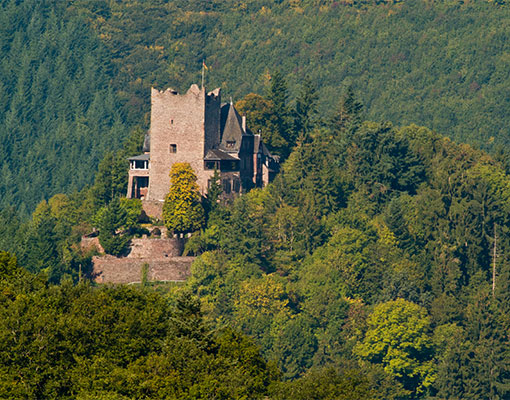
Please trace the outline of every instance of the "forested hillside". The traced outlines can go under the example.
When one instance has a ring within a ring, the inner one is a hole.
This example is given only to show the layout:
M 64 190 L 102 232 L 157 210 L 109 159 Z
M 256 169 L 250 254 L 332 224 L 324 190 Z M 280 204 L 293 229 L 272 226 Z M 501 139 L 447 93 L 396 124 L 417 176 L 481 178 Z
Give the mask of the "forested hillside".
M 35 2 L 1 1 L 0 128 L 2 175 L 0 195 L 0 398 L 200 399 L 261 398 L 278 399 L 504 399 L 510 397 L 510 296 L 510 163 L 507 155 L 508 9 L 505 2 L 347 1 L 143 1 L 106 2 L 89 0 Z M 81 235 L 97 227 L 111 254 L 121 254 L 131 237 L 147 234 L 139 200 L 125 199 L 127 158 L 140 152 L 147 121 L 149 86 L 181 88 L 199 80 L 202 60 L 206 59 L 208 84 L 224 86 L 254 131 L 260 131 L 271 150 L 282 157 L 281 171 L 271 184 L 223 204 L 204 197 L 205 224 L 186 244 L 186 253 L 196 255 L 191 278 L 183 285 L 142 284 L 138 287 L 102 287 L 88 283 L 91 255 L 77 245 Z
M 124 122 L 122 108 L 110 84 L 112 71 L 111 56 L 94 32 L 84 23 L 82 18 L 67 12 L 65 2 L 37 1 L 3 1 L 0 11 L 0 46 L 2 53 L 0 64 L 0 207 L 14 206 L 23 215 L 33 210 L 39 201 L 57 193 L 72 192 L 91 182 L 99 162 L 108 150 L 119 146 L 118 141 L 128 135 L 128 129 Z
M 398 398 L 477 399 L 491 393 L 490 398 L 507 398 L 510 394 L 510 370 L 507 333 L 510 243 L 508 239 L 510 180 L 501 164 L 483 152 L 466 145 L 458 144 L 425 128 L 412 125 L 396 129 L 389 123 L 361 122 L 359 104 L 348 94 L 326 126 L 309 131 L 297 145 L 273 184 L 263 190 L 254 190 L 237 200 L 229 207 L 220 207 L 212 212 L 207 229 L 188 244 L 188 250 L 202 254 L 194 264 L 188 286 L 202 299 L 207 316 L 219 326 L 233 326 L 255 338 L 266 358 L 276 360 L 286 380 L 310 376 L 311 372 L 353 364 L 365 371 L 384 371 L 386 378 L 396 380 L 390 394 Z M 390 397 L 381 386 L 377 391 L 384 398 Z
M 8 399 L 170 399 L 208 399 L 261 398 L 277 372 L 263 360 L 252 340 L 229 329 L 213 330 L 204 322 L 197 300 L 184 293 L 169 299 L 153 291 L 144 291 L 126 287 L 96 289 L 85 283 L 74 286 L 68 281 L 59 286 L 49 286 L 43 277 L 33 276 L 19 267 L 14 258 L 0 251 L 1 290 L 0 355 L 0 397 Z
M 0 4 L 0 40 L 3 58 L 0 62 L 0 156 L 2 179 L 0 183 L 0 207 L 14 206 L 26 217 L 40 200 L 61 192 L 70 193 L 92 182 L 94 170 L 107 151 L 118 149 L 134 126 L 147 127 L 150 86 L 185 89 L 193 82 L 199 82 L 202 59 L 207 64 L 206 82 L 209 87 L 223 86 L 225 96 L 238 100 L 249 92 L 263 93 L 271 75 L 280 69 L 294 94 L 307 74 L 317 86 L 320 97 L 319 109 L 324 113 L 336 104 L 342 90 L 351 85 L 359 96 L 370 119 L 391 121 L 396 124 L 419 123 L 459 141 L 469 142 L 488 149 L 508 142 L 508 82 L 510 8 L 502 1 L 383 1 L 256 0 L 238 1 L 131 1 L 107 2 L 89 0 L 59 1 L 4 0 Z
M 214 393 L 218 398 L 325 399 L 452 399 L 507 398 L 510 394 L 510 368 L 508 328 L 510 279 L 509 256 L 510 179 L 502 162 L 485 153 L 415 125 L 396 128 L 390 123 L 363 121 L 360 104 L 349 90 L 329 116 L 318 114 L 312 100 L 286 120 L 297 141 L 274 182 L 263 189 L 255 189 L 227 204 L 205 201 L 208 223 L 187 242 L 186 252 L 198 256 L 192 267 L 192 275 L 184 286 L 172 286 L 164 291 L 145 282 L 138 288 L 91 287 L 84 282 L 90 257 L 75 244 L 80 234 L 95 226 L 121 244 L 145 231 L 139 224 L 140 202 L 119 198 L 123 192 L 105 191 L 101 180 L 75 196 L 57 195 L 39 204 L 30 222 L 21 223 L 2 213 L 2 224 L 10 234 L 0 235 L 0 246 L 18 254 L 23 270 L 9 254 L 0 252 L 2 317 L 1 380 L 0 392 L 30 398 L 91 398 L 110 395 L 114 398 L 210 398 Z M 96 177 L 117 180 L 103 168 L 113 162 L 106 158 Z M 296 97 L 314 99 L 313 85 Z M 308 121 L 296 132 L 297 121 Z

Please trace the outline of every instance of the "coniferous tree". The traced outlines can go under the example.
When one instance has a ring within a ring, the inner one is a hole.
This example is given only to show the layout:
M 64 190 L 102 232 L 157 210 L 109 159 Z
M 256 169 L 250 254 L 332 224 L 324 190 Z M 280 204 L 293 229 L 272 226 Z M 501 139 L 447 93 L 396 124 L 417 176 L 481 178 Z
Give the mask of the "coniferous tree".
M 309 135 L 316 123 L 317 108 L 316 108 L 318 97 L 315 86 L 308 76 L 304 80 L 299 94 L 296 100 L 293 125 L 294 132 L 293 133 L 299 142 L 305 142 L 309 140 Z
M 56 220 L 51 213 L 51 209 L 47 202 L 44 201 L 39 204 L 34 213 L 32 222 L 30 226 L 25 247 L 25 255 L 23 259 L 27 269 L 32 272 L 38 272 L 44 270 L 50 270 L 57 267 L 60 263 L 57 243 L 56 228 Z
M 127 167 L 127 161 L 121 152 L 116 154 L 111 152 L 106 154 L 102 161 L 100 162 L 98 171 L 95 178 L 95 183 L 92 189 L 98 206 L 106 205 L 117 196 L 125 195 L 127 188 L 127 176 L 128 172 Z
M 357 99 L 352 88 L 353 87 L 348 87 L 346 93 L 341 97 L 335 113 L 331 119 L 329 124 L 332 131 L 337 135 L 345 131 L 348 135 L 352 134 L 361 124 L 361 113 L 363 109 L 363 105 Z
M 99 240 L 101 245 L 107 254 L 118 256 L 122 255 L 126 250 L 127 245 L 129 241 L 129 237 L 118 231 L 127 224 L 128 217 L 127 212 L 121 205 L 120 199 L 117 197 L 111 201 L 109 205 L 100 210 L 97 217 L 97 223 L 99 231 Z
M 204 204 L 205 211 L 209 219 L 211 215 L 219 207 L 220 197 L 222 192 L 221 179 L 219 171 L 215 168 L 213 175 L 210 179 L 207 193 Z
M 282 74 L 277 70 L 271 77 L 270 88 L 269 86 L 267 97 L 271 104 L 271 109 L 269 122 L 271 130 L 271 136 L 267 142 L 270 149 L 285 158 L 289 155 L 292 148 L 295 143 L 295 138 L 290 125 L 290 114 L 287 102 L 288 100 L 288 93 L 287 84 Z

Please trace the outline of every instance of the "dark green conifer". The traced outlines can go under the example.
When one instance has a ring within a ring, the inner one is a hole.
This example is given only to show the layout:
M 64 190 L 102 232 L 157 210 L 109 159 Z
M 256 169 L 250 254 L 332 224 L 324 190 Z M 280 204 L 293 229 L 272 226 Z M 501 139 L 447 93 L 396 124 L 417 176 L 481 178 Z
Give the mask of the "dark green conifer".
M 120 199 L 115 197 L 108 206 L 102 209 L 98 214 L 97 221 L 99 232 L 99 240 L 104 249 L 107 254 L 118 256 L 125 253 L 129 238 L 118 231 L 127 223 L 127 211 L 121 206 Z
M 309 140 L 309 135 L 316 123 L 317 108 L 316 108 L 318 97 L 315 86 L 308 76 L 304 80 L 299 94 L 296 100 L 293 125 L 294 132 L 293 132 L 298 142 L 305 142 Z

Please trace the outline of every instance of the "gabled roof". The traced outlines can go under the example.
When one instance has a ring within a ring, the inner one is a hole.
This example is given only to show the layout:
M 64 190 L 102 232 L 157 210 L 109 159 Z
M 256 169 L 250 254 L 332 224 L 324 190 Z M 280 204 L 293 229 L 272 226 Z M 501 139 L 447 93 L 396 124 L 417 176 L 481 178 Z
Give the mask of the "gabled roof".
M 247 135 L 248 133 L 243 131 L 241 117 L 235 109 L 232 103 L 221 106 L 221 121 L 220 125 L 222 130 L 221 133 L 221 138 L 220 149 L 230 153 L 238 153 L 240 149 L 243 135 Z M 233 143 L 233 145 L 229 145 L 229 143 Z
M 218 149 L 212 149 L 210 150 L 209 150 L 204 158 L 205 161 L 217 161 L 222 160 L 233 161 L 237 161 L 240 159 L 229 154 L 228 153 Z

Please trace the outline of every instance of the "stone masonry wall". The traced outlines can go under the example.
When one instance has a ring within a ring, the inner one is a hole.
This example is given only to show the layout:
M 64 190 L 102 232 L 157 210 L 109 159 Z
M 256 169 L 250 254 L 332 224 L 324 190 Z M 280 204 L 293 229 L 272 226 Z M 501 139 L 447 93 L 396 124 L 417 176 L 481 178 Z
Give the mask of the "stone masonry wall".
M 151 217 L 156 218 L 160 219 L 158 220 L 163 220 L 162 212 L 163 208 L 163 202 L 161 201 L 156 201 L 142 200 L 142 207 L 146 214 Z
M 150 172 L 148 200 L 163 200 L 168 192 L 170 184 L 169 173 L 171 166 L 176 162 L 186 162 L 190 163 L 198 178 L 197 182 L 202 193 L 206 192 L 208 179 L 212 174 L 204 169 L 203 161 L 205 146 L 205 111 L 206 97 L 205 90 L 200 88 L 196 85 L 192 85 L 186 94 L 181 95 L 170 89 L 163 91 L 152 89 L 151 95 L 150 160 Z M 176 144 L 176 152 L 172 153 L 169 148 L 171 144 Z
M 177 257 L 181 256 L 184 248 L 185 240 L 176 238 L 162 238 L 158 239 L 136 238 L 131 239 L 131 250 L 127 258 L 156 258 Z
M 157 239 L 141 238 L 133 238 L 130 245 L 131 249 L 128 256 L 119 258 L 108 255 L 93 257 L 92 261 L 93 265 L 93 276 L 95 281 L 99 283 L 116 283 L 118 284 L 140 282 L 142 274 L 142 266 L 148 263 L 148 281 L 181 281 L 186 280 L 190 273 L 191 264 L 195 257 L 181 257 L 184 247 L 185 239 L 175 238 L 161 238 Z
M 113 256 L 104 256 L 100 257 L 93 257 L 92 261 L 94 266 L 93 270 L 94 278 L 97 283 L 107 283 L 124 284 L 142 282 L 142 267 L 145 263 L 149 265 L 148 270 L 147 277 L 149 281 L 184 281 L 190 276 L 190 270 L 194 257 L 143 258 L 117 258 Z

